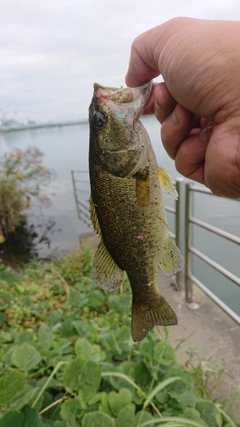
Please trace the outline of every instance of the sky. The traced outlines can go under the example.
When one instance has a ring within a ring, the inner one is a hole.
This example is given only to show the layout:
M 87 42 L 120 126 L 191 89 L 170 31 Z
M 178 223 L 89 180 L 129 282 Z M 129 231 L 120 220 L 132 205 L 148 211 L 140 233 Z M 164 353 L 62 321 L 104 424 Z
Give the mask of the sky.
M 139 34 L 174 17 L 185 16 L 198 18 L 240 20 L 240 0 L 173 0 L 169 1 L 165 0 L 0 0 L 0 119 L 3 115 L 22 121 L 30 120 L 43 121 L 78 119 L 87 118 L 94 82 L 109 86 L 124 86 L 124 79 L 127 69 L 132 41 Z

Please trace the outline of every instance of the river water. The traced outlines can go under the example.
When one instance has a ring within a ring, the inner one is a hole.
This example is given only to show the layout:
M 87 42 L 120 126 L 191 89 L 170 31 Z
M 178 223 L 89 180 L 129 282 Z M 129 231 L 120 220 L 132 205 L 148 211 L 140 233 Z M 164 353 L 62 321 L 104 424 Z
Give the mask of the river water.
M 6 151 L 10 151 L 16 148 L 23 150 L 31 146 L 37 146 L 44 154 L 43 161 L 44 165 L 55 170 L 57 177 L 49 186 L 47 191 L 57 208 L 71 219 L 78 235 L 90 230 L 78 219 L 73 190 L 71 175 L 71 169 L 88 171 L 88 142 L 89 138 L 88 123 L 80 125 L 46 128 L 5 133 L 0 133 L 0 156 Z M 240 202 L 214 197 L 203 194 L 197 194 L 194 207 L 194 216 L 240 237 Z M 194 246 L 235 274 L 240 278 L 240 246 L 228 242 L 223 239 L 198 227 L 194 227 Z M 240 288 L 201 261 L 194 259 L 193 265 L 194 269 L 194 275 L 207 286 L 240 316 Z M 180 176 L 175 169 L 174 162 L 168 157 L 163 148 L 159 136 L 160 128 L 158 123 L 154 117 L 143 117 L 143 122 L 149 133 L 159 164 L 165 167 L 169 172 L 173 180 Z M 175 228 L 173 215 L 169 214 L 168 219 L 171 229 Z M 166 200 L 168 205 L 173 207 L 173 199 Z M 83 198 L 87 199 L 87 195 L 83 194 Z

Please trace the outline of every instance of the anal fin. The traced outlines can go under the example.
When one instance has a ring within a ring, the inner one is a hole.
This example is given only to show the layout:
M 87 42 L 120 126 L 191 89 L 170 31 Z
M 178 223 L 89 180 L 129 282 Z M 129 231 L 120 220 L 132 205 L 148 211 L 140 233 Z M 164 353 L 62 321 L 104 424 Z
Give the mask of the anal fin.
M 159 263 L 161 269 L 165 275 L 170 276 L 174 274 L 178 271 L 182 269 L 184 265 L 184 260 L 181 253 L 179 249 L 170 237 L 170 236 L 171 235 L 167 234 L 164 244 L 163 250 L 162 250 Z
M 93 259 L 93 265 L 92 272 L 93 278 L 96 283 L 99 287 L 105 291 L 109 292 L 113 292 L 119 289 L 122 282 L 124 271 L 118 267 L 105 246 L 101 239 Z
M 138 341 L 142 340 L 155 325 L 166 326 L 172 325 L 176 325 L 178 321 L 176 314 L 164 298 L 164 297 L 159 294 L 156 294 L 154 301 L 152 300 L 145 304 L 141 303 L 139 304 L 138 300 L 133 298 L 132 309 L 132 316 L 131 331 L 133 341 Z

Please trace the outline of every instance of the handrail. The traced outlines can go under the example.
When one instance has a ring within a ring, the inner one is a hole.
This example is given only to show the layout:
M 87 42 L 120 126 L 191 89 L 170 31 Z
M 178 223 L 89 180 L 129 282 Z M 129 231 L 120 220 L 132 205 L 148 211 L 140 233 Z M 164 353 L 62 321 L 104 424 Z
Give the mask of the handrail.
M 194 224 L 199 226 L 220 236 L 225 238 L 230 241 L 240 245 L 240 237 L 234 235 L 209 224 L 192 216 L 189 216 L 189 221 Z
M 240 286 L 240 278 L 235 275 L 228 270 L 223 267 L 218 263 L 214 261 L 209 257 L 204 254 L 200 251 L 195 248 L 191 245 L 189 245 L 189 248 L 188 248 L 191 253 L 195 255 L 200 259 L 212 267 L 217 271 L 221 273 L 230 280 L 232 281 L 239 286 Z
M 92 225 L 90 220 L 89 209 L 88 205 L 84 205 L 88 203 L 88 202 L 84 200 L 85 201 L 79 200 L 78 192 L 82 192 L 81 193 L 89 194 L 90 192 L 91 191 L 80 188 L 77 188 L 76 182 L 77 183 L 85 184 L 88 183 L 89 185 L 89 181 L 77 179 L 75 178 L 75 174 L 78 173 L 82 173 L 84 174 L 88 171 L 81 171 L 71 170 L 72 183 L 73 183 L 74 196 L 77 209 L 78 217 L 81 220 L 88 226 L 86 227 L 92 228 Z
M 187 183 L 185 187 L 185 296 L 187 301 L 192 301 L 193 292 L 192 287 L 193 283 L 198 286 L 238 323 L 240 324 L 240 316 L 229 307 L 209 289 L 193 274 L 192 261 L 192 256 L 194 255 L 213 268 L 235 284 L 235 285 L 240 286 L 240 278 L 194 247 L 192 242 L 193 230 L 193 226 L 196 225 L 232 242 L 232 243 L 240 245 L 240 238 L 219 228 L 205 222 L 193 216 L 194 192 L 199 192 L 211 195 L 213 194 L 208 189 L 196 186 L 191 183 Z
M 192 274 L 190 274 L 189 279 L 194 283 L 207 295 L 219 306 L 231 317 L 238 323 L 240 323 L 240 319 L 238 315 L 228 306 L 210 290 L 198 279 Z

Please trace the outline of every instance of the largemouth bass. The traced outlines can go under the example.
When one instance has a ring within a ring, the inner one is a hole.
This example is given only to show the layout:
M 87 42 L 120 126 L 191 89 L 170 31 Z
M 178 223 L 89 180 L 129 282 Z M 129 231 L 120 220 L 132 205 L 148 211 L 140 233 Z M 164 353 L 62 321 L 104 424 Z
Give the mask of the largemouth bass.
M 171 239 L 169 233 L 162 196 L 162 189 L 176 196 L 176 192 L 165 169 L 159 167 L 147 132 L 139 120 L 151 91 L 151 82 L 137 88 L 116 88 L 104 87 L 95 83 L 93 97 L 89 109 L 90 136 L 89 157 L 89 166 L 91 190 L 90 205 L 90 214 L 95 231 L 100 235 L 100 242 L 93 260 L 93 276 L 96 283 L 105 291 L 113 292 L 120 288 L 125 270 L 129 279 L 132 291 L 132 314 L 131 333 L 134 341 L 138 341 L 144 338 L 155 325 L 177 325 L 177 316 L 158 290 L 157 283 L 158 264 L 165 275 L 172 275 L 183 267 L 183 259 L 179 250 Z

